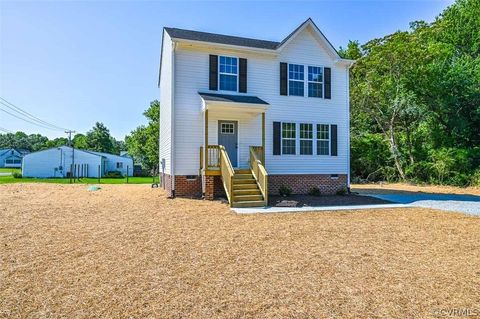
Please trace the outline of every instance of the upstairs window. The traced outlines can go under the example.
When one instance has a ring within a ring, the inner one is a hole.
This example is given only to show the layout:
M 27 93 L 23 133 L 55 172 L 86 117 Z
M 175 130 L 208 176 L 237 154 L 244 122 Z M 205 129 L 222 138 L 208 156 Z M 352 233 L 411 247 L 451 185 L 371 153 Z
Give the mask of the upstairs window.
M 313 124 L 302 124 L 304 123 L 300 124 L 300 154 L 303 155 L 312 155 L 313 153 Z
M 238 59 L 234 57 L 219 56 L 219 78 L 220 90 L 229 91 L 238 91 Z
M 297 154 L 296 153 L 296 124 L 294 123 L 282 123 L 282 154 L 291 155 Z
M 308 69 L 308 96 L 311 97 L 317 97 L 322 98 L 323 96 L 323 69 L 324 68 L 320 67 L 309 66 Z
M 304 96 L 304 65 L 290 64 L 288 66 L 289 68 L 288 73 L 289 85 L 289 89 L 288 94 L 294 96 Z
M 317 155 L 329 155 L 330 146 L 329 125 L 327 124 L 317 124 Z

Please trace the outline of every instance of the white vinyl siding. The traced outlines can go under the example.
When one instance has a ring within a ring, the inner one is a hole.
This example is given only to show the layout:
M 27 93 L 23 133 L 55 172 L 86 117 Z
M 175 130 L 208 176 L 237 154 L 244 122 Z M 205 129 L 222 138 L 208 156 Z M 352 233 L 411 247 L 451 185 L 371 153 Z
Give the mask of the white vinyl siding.
M 171 174 L 171 161 L 172 153 L 171 155 L 172 141 L 172 114 L 173 102 L 172 91 L 173 51 L 172 42 L 170 37 L 165 31 L 163 34 L 163 49 L 161 59 L 160 90 L 160 116 L 159 149 L 159 171 L 167 174 Z
M 177 175 L 199 175 L 199 149 L 203 144 L 204 130 L 202 101 L 197 92 L 209 90 L 209 54 L 240 57 L 248 59 L 248 94 L 257 96 L 269 103 L 266 113 L 266 167 L 269 174 L 346 174 L 348 170 L 348 155 L 347 151 L 349 135 L 347 96 L 347 68 L 336 65 L 334 59 L 307 29 L 294 38 L 278 55 L 265 54 L 244 50 L 244 51 L 180 45 L 175 49 L 175 98 L 174 102 L 175 112 L 175 171 Z M 273 122 L 274 122 L 296 122 L 297 126 L 301 123 L 312 123 L 315 127 L 317 123 L 334 123 L 338 125 L 338 156 L 325 156 L 320 159 L 316 154 L 316 136 L 314 131 L 313 155 L 300 155 L 298 146 L 296 156 L 273 156 Z M 332 98 L 328 99 L 297 96 L 279 96 L 279 84 L 280 62 L 288 62 L 314 66 L 321 65 L 332 69 Z M 217 143 L 218 120 L 239 120 L 239 163 L 241 167 L 248 167 L 248 146 L 253 145 L 261 145 L 261 116 L 246 112 L 221 113 L 209 111 L 209 141 L 212 145 Z

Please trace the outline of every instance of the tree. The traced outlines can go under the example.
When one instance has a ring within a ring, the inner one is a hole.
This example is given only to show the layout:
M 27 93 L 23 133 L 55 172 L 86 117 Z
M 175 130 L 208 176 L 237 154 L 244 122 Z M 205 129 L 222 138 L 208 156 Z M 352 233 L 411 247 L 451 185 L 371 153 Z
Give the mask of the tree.
M 103 123 L 96 122 L 92 130 L 88 131 L 86 135 L 86 139 L 87 149 L 93 151 L 109 153 L 116 153 L 115 146 L 113 142 L 113 138 L 112 138 L 108 129 Z
M 125 137 L 125 143 L 129 154 L 139 163 L 144 167 L 150 170 L 157 168 L 159 160 L 159 119 L 160 105 L 158 100 L 155 100 L 150 103 L 150 107 L 142 114 L 148 119 L 148 125 L 146 126 L 142 125 L 133 130 L 130 135 Z
M 72 143 L 75 148 L 87 150 L 88 148 L 87 137 L 83 134 L 79 133 L 77 134 L 76 134 L 72 140 Z

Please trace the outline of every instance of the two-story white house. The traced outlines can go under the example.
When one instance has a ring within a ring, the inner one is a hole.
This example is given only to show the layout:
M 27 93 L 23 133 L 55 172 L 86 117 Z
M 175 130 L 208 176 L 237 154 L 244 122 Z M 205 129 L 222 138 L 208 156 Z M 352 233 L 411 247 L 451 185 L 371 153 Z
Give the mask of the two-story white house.
M 224 193 L 233 207 L 266 206 L 269 194 L 276 194 L 283 185 L 299 195 L 317 186 L 323 194 L 331 194 L 342 188 L 349 188 L 349 69 L 354 61 L 343 59 L 310 18 L 308 19 L 282 41 L 276 42 L 164 27 L 159 77 L 160 100 L 160 172 L 163 186 L 170 196 L 204 196 L 209 200 Z

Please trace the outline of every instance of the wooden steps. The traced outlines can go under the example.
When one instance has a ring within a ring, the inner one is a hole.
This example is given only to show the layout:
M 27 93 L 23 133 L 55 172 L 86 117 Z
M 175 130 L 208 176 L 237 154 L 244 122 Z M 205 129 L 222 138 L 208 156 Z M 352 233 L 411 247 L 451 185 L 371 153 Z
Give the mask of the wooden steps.
M 231 207 L 261 207 L 266 206 L 263 196 L 257 184 L 257 183 L 249 169 L 238 169 L 240 170 L 235 170 L 235 174 L 233 178 L 233 189 L 234 199 Z

